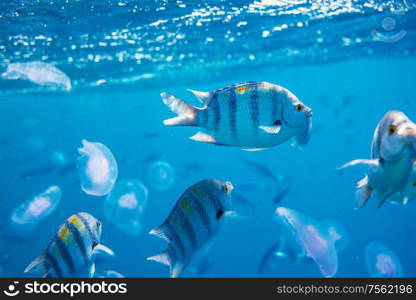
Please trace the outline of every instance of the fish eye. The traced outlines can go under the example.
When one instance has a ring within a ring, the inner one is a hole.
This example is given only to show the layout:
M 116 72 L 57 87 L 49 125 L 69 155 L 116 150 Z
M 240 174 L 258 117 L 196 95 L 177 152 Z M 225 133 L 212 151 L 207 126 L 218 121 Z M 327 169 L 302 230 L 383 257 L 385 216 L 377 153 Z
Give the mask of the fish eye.
M 392 125 L 390 126 L 388 131 L 390 136 L 394 136 L 392 135 L 396 134 L 397 130 L 397 126 L 396 125 Z
M 297 104 L 296 106 L 295 104 L 295 109 L 297 112 L 301 112 L 303 109 L 303 105 L 301 104 Z
M 222 187 L 224 188 L 222 188 L 224 193 L 228 193 L 229 192 L 229 188 L 227 184 L 226 184 Z
M 99 229 L 101 226 L 101 222 L 97 221 L 96 225 Z
M 416 182 L 414 182 L 413 184 L 413 188 L 414 186 L 416 189 Z

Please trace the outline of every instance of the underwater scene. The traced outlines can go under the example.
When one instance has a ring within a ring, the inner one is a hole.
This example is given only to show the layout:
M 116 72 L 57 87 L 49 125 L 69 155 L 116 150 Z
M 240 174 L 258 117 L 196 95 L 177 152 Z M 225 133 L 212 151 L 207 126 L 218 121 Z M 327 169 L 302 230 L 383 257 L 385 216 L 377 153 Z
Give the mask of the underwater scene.
M 0 2 L 0 197 L 0 277 L 416 277 L 415 234 L 416 198 L 416 0 L 252 0 L 248 1 L 52 0 L 9 0 Z

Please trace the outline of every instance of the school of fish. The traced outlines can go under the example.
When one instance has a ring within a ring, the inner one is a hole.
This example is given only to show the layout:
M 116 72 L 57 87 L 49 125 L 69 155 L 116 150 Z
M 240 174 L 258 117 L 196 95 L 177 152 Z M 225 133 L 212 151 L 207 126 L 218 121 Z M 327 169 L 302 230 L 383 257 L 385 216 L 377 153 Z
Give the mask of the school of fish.
M 214 179 L 201 180 L 184 189 L 166 219 L 158 226 L 151 230 L 150 234 L 166 241 L 167 246 L 165 250 L 146 259 L 169 266 L 169 277 L 179 277 L 198 251 L 205 251 L 204 265 L 210 262 L 208 254 L 211 246 L 220 230 L 224 218 L 242 215 L 230 208 L 233 201 L 250 209 L 251 214 L 255 214 L 257 205 L 243 193 L 248 190 L 255 193 L 259 189 L 272 187 L 272 203 L 277 206 L 274 216 L 281 229 L 280 237 L 266 252 L 259 265 L 259 273 L 264 273 L 274 259 L 287 258 L 297 262 L 314 261 L 324 277 L 332 277 L 336 275 L 338 264 L 338 252 L 347 246 L 345 231 L 341 224 L 328 221 L 319 221 L 288 208 L 279 205 L 289 192 L 293 182 L 275 174 L 265 165 L 251 161 L 246 161 L 247 168 L 263 180 L 252 184 L 234 184 L 229 181 Z M 195 107 L 165 92 L 161 93 L 162 100 L 176 116 L 162 122 L 168 126 L 194 126 L 202 129 L 190 138 L 196 141 L 223 146 L 232 146 L 252 151 L 274 147 L 293 139 L 301 148 L 308 144 L 312 128 L 312 110 L 286 88 L 269 82 L 253 82 L 236 84 L 209 92 L 190 90 L 201 103 L 202 107 Z M 367 166 L 366 176 L 357 183 L 356 198 L 356 209 L 363 207 L 373 196 L 376 200 L 376 208 L 380 207 L 386 202 L 406 204 L 410 200 L 416 199 L 416 125 L 402 112 L 393 110 L 387 112 L 377 125 L 373 137 L 369 159 L 356 159 L 338 168 L 340 170 L 357 165 Z M 106 209 L 106 217 L 121 228 L 136 228 L 131 234 L 139 234 L 141 226 L 137 223 L 147 204 L 147 189 L 140 181 L 128 179 L 118 179 L 118 165 L 115 157 L 105 145 L 83 139 L 77 162 L 68 163 L 62 153 L 59 157 L 60 164 L 26 172 L 24 177 L 35 176 L 40 173 L 59 170 L 69 165 L 77 168 L 80 188 L 90 196 L 108 196 L 105 205 L 111 209 L 111 213 Z M 115 254 L 111 249 L 101 244 L 102 227 L 101 222 L 89 213 L 81 212 L 68 217 L 53 235 L 41 254 L 30 263 L 23 272 L 31 276 L 54 277 L 124 277 L 120 273 L 110 270 L 101 273 L 95 271 L 95 260 L 103 256 L 109 258 Z M 62 193 L 58 186 L 50 189 L 22 205 L 14 214 L 13 218 L 34 225 L 50 213 L 60 200 Z M 169 189 L 174 183 L 173 170 L 168 162 L 150 163 L 149 176 L 157 177 L 161 185 L 160 190 Z M 381 268 L 386 276 L 393 273 L 393 255 L 372 246 L 370 254 L 379 251 L 379 260 L 370 264 L 373 269 L 384 262 L 390 264 L 389 270 Z M 201 165 L 189 164 L 190 175 L 203 169 Z M 233 188 L 237 192 L 233 198 Z

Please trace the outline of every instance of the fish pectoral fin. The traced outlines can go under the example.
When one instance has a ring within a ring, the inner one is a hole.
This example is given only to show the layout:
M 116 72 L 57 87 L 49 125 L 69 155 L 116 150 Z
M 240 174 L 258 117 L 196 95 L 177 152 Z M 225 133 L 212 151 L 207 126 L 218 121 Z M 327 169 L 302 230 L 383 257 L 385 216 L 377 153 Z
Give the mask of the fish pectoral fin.
M 247 151 L 251 152 L 256 151 L 260 151 L 268 149 L 269 148 L 245 148 L 247 149 L 242 149 L 243 151 Z
M 202 104 L 207 105 L 210 98 L 210 93 L 208 92 L 197 91 L 189 89 L 187 90 L 192 93 Z
M 281 129 L 281 125 L 273 125 L 269 126 L 260 126 L 258 127 L 267 133 L 272 134 L 277 134 L 279 133 Z
M 44 264 L 45 260 L 45 256 L 42 254 L 36 258 L 25 268 L 24 273 L 42 273 L 46 271 L 45 269 L 46 269 Z
M 354 209 L 359 209 L 363 207 L 367 202 L 371 195 L 373 191 L 373 190 L 368 184 L 368 175 L 361 180 L 357 183 L 357 189 L 355 195 L 357 202 L 357 207 Z
M 100 244 L 99 244 L 95 246 L 93 252 L 94 255 L 102 255 L 102 254 L 106 255 L 113 256 L 115 255 L 114 251 L 107 247 L 107 246 Z
M 370 166 L 376 166 L 379 164 L 379 160 L 377 159 L 357 159 L 352 161 L 351 161 L 345 164 L 340 167 L 337 168 L 337 170 L 341 170 L 349 167 L 357 165 L 362 164 Z
M 208 143 L 212 144 L 221 145 L 225 145 L 220 143 L 214 137 L 206 133 L 199 131 L 201 132 L 197 132 L 194 136 L 190 137 L 190 139 L 200 142 Z

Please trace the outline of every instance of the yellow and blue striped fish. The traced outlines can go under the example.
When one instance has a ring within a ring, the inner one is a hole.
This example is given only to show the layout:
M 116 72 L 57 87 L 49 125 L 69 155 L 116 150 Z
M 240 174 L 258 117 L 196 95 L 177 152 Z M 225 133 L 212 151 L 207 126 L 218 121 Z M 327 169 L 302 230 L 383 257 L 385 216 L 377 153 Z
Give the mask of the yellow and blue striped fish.
M 190 138 L 194 140 L 218 145 L 248 147 L 244 150 L 259 150 L 275 146 L 295 137 L 298 145 L 302 146 L 308 143 L 311 130 L 312 118 L 312 110 L 305 105 L 293 94 L 285 88 L 277 85 L 265 82 L 247 82 L 233 85 L 218 90 L 207 92 L 194 91 L 190 90 L 205 106 L 199 108 L 188 104 L 172 95 L 165 93 L 161 94 L 163 102 L 174 112 L 179 116 L 163 121 L 166 126 L 196 126 L 205 129 Z
M 168 242 L 168 246 L 166 250 L 159 254 L 148 258 L 148 260 L 157 261 L 170 267 L 170 277 L 178 277 L 184 268 L 189 262 L 197 251 L 208 244 L 217 233 L 223 216 L 228 208 L 233 187 L 231 183 L 217 180 L 207 179 L 194 184 L 185 191 L 178 200 L 167 219 L 158 227 L 152 230 L 150 234 L 160 237 Z
M 40 273 L 45 277 L 62 278 L 91 277 L 94 275 L 95 269 L 94 259 L 97 254 L 105 253 L 112 256 L 114 254 L 112 250 L 105 246 L 100 244 L 101 232 L 102 231 L 101 224 L 96 218 L 87 213 L 82 212 L 71 216 L 60 227 L 55 234 L 42 254 L 35 259 L 24 271 L 24 273 Z

